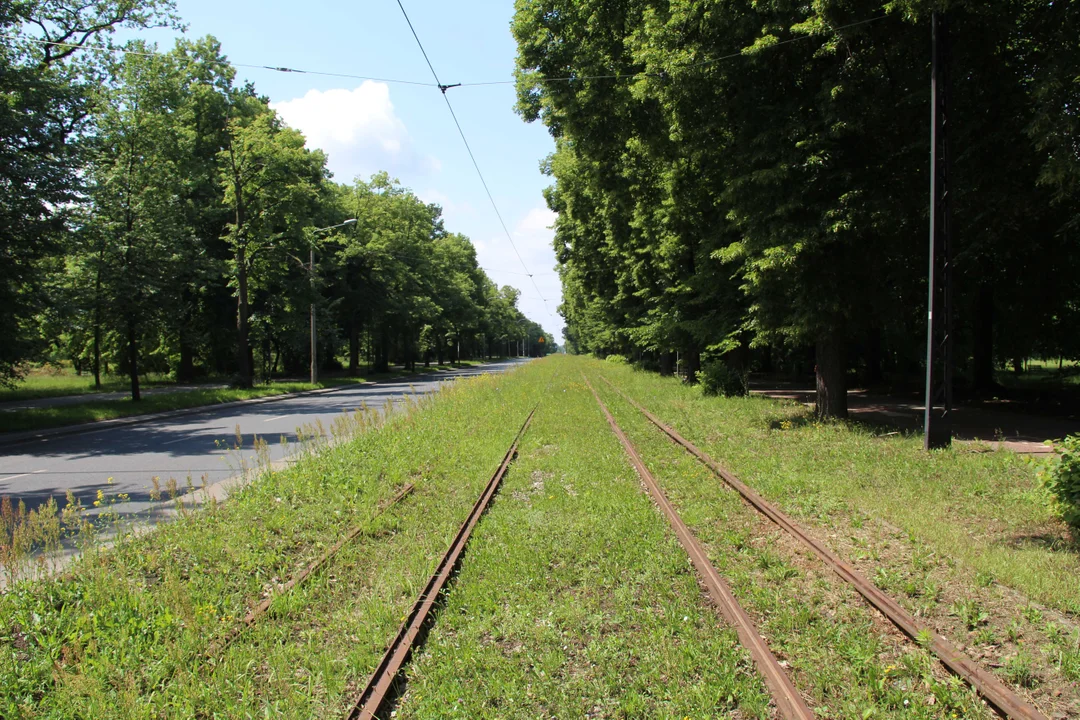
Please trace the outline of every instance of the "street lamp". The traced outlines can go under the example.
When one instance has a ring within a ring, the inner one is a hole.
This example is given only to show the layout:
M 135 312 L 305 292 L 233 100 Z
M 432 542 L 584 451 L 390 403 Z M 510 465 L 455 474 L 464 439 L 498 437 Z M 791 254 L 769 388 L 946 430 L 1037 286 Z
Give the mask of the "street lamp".
M 310 384 L 315 384 L 318 378 L 315 301 L 315 284 L 314 273 L 315 245 L 314 241 L 317 234 L 357 223 L 357 219 L 353 218 L 338 224 L 312 230 L 312 239 L 310 245 L 310 255 L 309 278 L 312 296 L 310 308 Z

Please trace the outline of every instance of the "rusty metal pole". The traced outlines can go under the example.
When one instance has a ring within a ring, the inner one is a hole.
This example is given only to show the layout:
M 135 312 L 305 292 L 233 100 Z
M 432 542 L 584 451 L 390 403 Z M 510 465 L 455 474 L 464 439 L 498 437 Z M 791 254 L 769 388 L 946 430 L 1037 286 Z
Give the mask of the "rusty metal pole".
M 952 381 L 953 365 L 952 338 L 952 305 L 951 202 L 949 186 L 949 79 L 948 75 L 949 47 L 946 21 L 943 13 L 934 12 L 932 17 L 931 138 L 931 178 L 927 350 L 924 425 L 924 449 L 944 448 L 951 444 Z

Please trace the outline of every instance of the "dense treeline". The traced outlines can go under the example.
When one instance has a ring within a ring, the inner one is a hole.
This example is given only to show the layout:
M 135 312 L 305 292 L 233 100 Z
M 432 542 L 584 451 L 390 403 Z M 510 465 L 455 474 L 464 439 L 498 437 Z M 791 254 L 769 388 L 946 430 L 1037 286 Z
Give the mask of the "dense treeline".
M 968 388 L 991 388 L 995 364 L 1031 356 L 1080 358 L 1080 81 L 1080 3 L 1065 0 L 955 1 L 904 0 L 885 2 L 749 0 L 518 0 L 513 28 L 518 44 L 518 112 L 546 124 L 558 145 L 547 166 L 557 183 L 548 191 L 548 205 L 558 213 L 555 244 L 564 290 L 565 339 L 570 350 L 633 355 L 670 372 L 672 355 L 681 353 L 693 375 L 703 358 L 733 369 L 817 368 L 820 414 L 844 415 L 849 374 L 869 383 L 918 374 L 925 355 L 929 152 L 930 12 L 947 9 L 951 55 L 951 197 L 954 225 L 957 371 Z
M 323 365 L 342 363 L 354 374 L 365 361 L 379 371 L 392 363 L 415 364 L 513 352 L 544 353 L 543 330 L 517 310 L 518 290 L 497 286 L 480 270 L 470 240 L 444 228 L 439 206 L 425 203 L 385 174 L 344 186 L 331 181 L 322 152 L 307 149 L 302 134 L 287 127 L 250 84 L 240 85 L 215 39 L 181 40 L 167 54 L 137 41 L 112 49 L 108 35 L 117 28 L 178 24 L 168 0 L 105 0 L 93 3 L 35 0 L 0 2 L 0 290 L 0 383 L 13 383 L 30 362 L 64 360 L 99 379 L 108 368 L 128 374 L 137 399 L 140 374 L 153 369 L 186 381 L 207 373 L 230 376 L 242 387 L 277 373 L 305 374 L 309 356 L 309 309 L 314 303 Z

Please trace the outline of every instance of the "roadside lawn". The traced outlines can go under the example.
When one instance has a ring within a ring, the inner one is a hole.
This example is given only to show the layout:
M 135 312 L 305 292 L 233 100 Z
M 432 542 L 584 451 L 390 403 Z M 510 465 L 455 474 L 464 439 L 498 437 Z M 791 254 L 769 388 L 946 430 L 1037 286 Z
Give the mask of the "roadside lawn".
M 0 411 L 0 433 L 46 429 L 111 419 L 205 406 L 241 400 L 272 396 L 329 387 L 412 376 L 484 364 L 477 361 L 466 361 L 456 366 L 444 365 L 420 366 L 414 371 L 398 370 L 359 377 L 325 377 L 319 383 L 278 381 L 248 389 L 220 388 L 204 388 L 147 394 L 137 404 L 128 397 L 105 400 L 97 400 L 47 407 Z M 19 396 L 23 389 L 0 391 L 0 401 L 40 398 L 84 394 L 82 390 L 75 392 L 59 390 L 69 387 L 66 382 L 71 376 L 64 378 L 57 392 L 41 395 Z M 127 390 L 128 386 L 110 381 L 108 391 Z M 171 383 L 160 381 L 146 387 L 166 388 Z

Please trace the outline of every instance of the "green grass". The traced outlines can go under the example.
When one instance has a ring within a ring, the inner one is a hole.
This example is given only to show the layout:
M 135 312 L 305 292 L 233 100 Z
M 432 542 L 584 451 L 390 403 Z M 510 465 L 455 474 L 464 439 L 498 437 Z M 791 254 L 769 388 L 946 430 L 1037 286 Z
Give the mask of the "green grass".
M 1025 371 L 1019 375 L 1010 368 L 995 370 L 995 380 L 1004 387 L 1019 389 L 1032 389 L 1051 390 L 1057 388 L 1073 390 L 1080 388 L 1080 362 L 1068 360 L 1063 363 L 1060 371 L 1056 360 L 1029 360 Z
M 789 513 L 825 526 L 863 515 L 899 528 L 917 543 L 978 573 L 984 573 L 1046 605 L 1076 614 L 1080 612 L 1080 552 L 1054 514 L 1029 460 L 1008 451 L 972 452 L 961 445 L 928 454 L 922 450 L 921 437 L 914 435 L 879 436 L 857 425 L 817 422 L 805 407 L 759 398 L 703 398 L 697 388 L 626 368 L 604 365 L 598 370 L 769 499 L 779 503 Z
M 306 383 L 275 383 L 250 389 L 216 388 L 189 390 L 147 395 L 136 403 L 128 397 L 114 400 L 101 400 L 67 405 L 0 412 L 0 432 L 36 430 L 77 424 L 202 406 L 309 390 L 325 386 Z
M 703 600 L 691 567 L 665 520 L 656 512 L 590 394 L 576 377 L 573 364 L 559 361 L 561 370 L 523 443 L 519 458 L 494 504 L 471 540 L 464 566 L 418 662 L 411 671 L 396 718 L 720 717 L 737 710 L 742 718 L 771 718 L 767 692 L 733 632 Z
M 671 442 L 639 413 L 597 378 L 598 373 L 609 374 L 606 367 L 592 366 L 593 383 L 618 422 L 631 439 L 667 495 L 709 553 L 710 559 L 728 580 L 736 597 L 757 623 L 776 655 L 790 665 L 794 681 L 814 711 L 827 717 L 924 718 L 989 718 L 993 716 L 969 688 L 955 685 L 929 653 L 887 631 L 854 590 L 838 580 L 827 567 L 800 550 L 790 538 L 760 516 L 685 450 Z
M 130 380 L 125 376 L 104 376 L 101 388 L 94 388 L 93 376 L 89 374 L 77 375 L 68 370 L 55 372 L 41 371 L 31 372 L 13 388 L 0 387 L 0 403 L 63 396 L 90 394 L 104 392 L 124 392 L 130 390 Z M 139 378 L 143 388 L 166 386 L 174 383 L 168 375 L 152 374 Z
M 1013 595 L 994 601 L 1008 587 L 1066 611 L 1076 598 L 1077 555 L 1059 546 L 1006 540 L 1061 530 L 1043 504 L 1030 467 L 1009 453 L 921 452 L 917 437 L 880 437 L 840 423 L 816 424 L 798 407 L 766 400 L 706 398 L 677 382 L 582 358 L 556 357 L 501 375 L 462 380 L 384 422 L 363 415 L 355 438 L 259 479 L 230 498 L 107 551 L 90 550 L 67 579 L 21 582 L 0 599 L 0 718 L 340 717 L 354 699 L 531 406 L 545 399 L 497 498 L 475 533 L 425 646 L 409 667 L 398 718 L 671 717 L 772 717 L 763 684 L 733 632 L 703 597 L 685 554 L 638 480 L 579 374 L 587 373 L 812 706 L 824 718 L 988 718 L 972 691 L 948 676 L 927 652 L 899 636 L 817 561 L 753 512 L 682 449 L 673 445 L 596 377 L 606 375 L 818 534 L 867 574 L 964 646 L 1011 642 L 995 673 L 1044 698 L 1080 673 L 1080 635 L 1070 623 Z M 357 523 L 366 530 L 317 575 L 274 603 L 268 615 L 210 660 L 204 654 L 252 607 Z M 375 520 L 372 509 L 411 481 L 415 493 Z M 867 534 L 882 521 L 897 526 L 888 537 Z
M 70 580 L 23 583 L 0 597 L 0 717 L 42 717 L 322 717 L 339 715 L 380 657 L 401 618 L 489 476 L 549 375 L 538 367 L 521 371 L 514 379 L 491 375 L 445 387 L 435 399 L 422 401 L 426 409 L 393 416 L 389 423 L 247 486 L 224 505 L 191 514 L 110 551 L 85 555 Z M 213 664 L 201 657 L 214 638 L 225 635 L 266 590 L 282 582 L 408 481 L 417 485 L 409 499 L 373 523 L 322 572 L 276 606 L 262 624 L 239 637 Z
M 11 411 L 0 411 L 0 433 L 46 429 L 84 423 L 216 404 L 370 381 L 394 379 L 481 365 L 481 361 L 464 361 L 458 365 L 432 365 L 429 369 L 419 365 L 415 371 L 397 370 L 363 376 L 327 376 L 314 385 L 304 382 L 277 382 L 248 389 L 220 388 L 206 388 L 145 395 L 137 404 L 128 397 L 106 400 L 95 400 L 54 407 L 33 408 Z M 28 399 L 93 392 L 91 380 L 70 375 L 39 375 L 28 378 L 25 385 L 14 391 L 0 391 L 0 401 L 11 399 Z M 106 390 L 126 390 L 130 388 L 122 382 L 109 381 Z M 146 387 L 163 387 L 171 383 L 160 381 Z M 41 394 L 19 395 L 24 392 Z M 20 397 L 7 397 L 10 393 Z

